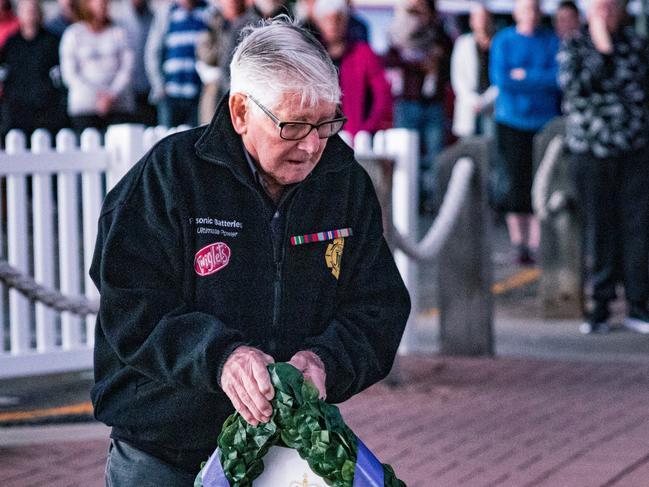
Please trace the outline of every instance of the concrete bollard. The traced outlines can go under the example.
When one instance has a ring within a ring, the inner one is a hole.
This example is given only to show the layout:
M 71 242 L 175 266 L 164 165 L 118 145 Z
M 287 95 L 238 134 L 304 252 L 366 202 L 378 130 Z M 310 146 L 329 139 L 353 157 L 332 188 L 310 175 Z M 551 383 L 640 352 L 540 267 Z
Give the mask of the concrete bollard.
M 466 156 L 475 162 L 476 170 L 468 200 L 462 211 L 460 219 L 448 241 L 440 251 L 438 262 L 438 294 L 440 314 L 440 331 L 441 353 L 449 355 L 463 355 L 468 356 L 493 355 L 493 298 L 491 292 L 492 278 L 490 224 L 487 193 L 488 167 L 491 140 L 483 137 L 476 137 L 458 143 L 442 152 L 437 158 L 437 181 L 440 195 L 445 193 L 454 165 L 460 159 Z
M 535 177 L 533 189 L 534 209 L 540 220 L 541 232 L 540 255 L 541 275 L 539 292 L 544 318 L 578 318 L 582 316 L 583 304 L 582 228 L 577 209 L 577 194 L 571 169 L 569 155 L 563 146 L 563 136 L 565 132 L 565 119 L 558 118 L 548 124 L 535 138 Z

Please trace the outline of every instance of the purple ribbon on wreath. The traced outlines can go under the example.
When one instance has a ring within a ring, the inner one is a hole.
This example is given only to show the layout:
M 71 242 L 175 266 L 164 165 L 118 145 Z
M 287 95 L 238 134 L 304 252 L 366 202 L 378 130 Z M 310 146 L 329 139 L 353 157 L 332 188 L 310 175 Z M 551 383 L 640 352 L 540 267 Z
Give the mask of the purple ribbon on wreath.
M 353 487 L 384 487 L 384 474 L 383 467 L 381 463 L 359 438 L 357 438 L 357 458 L 353 484 Z M 202 483 L 203 487 L 231 487 L 221 466 L 218 447 L 211 456 L 202 471 Z

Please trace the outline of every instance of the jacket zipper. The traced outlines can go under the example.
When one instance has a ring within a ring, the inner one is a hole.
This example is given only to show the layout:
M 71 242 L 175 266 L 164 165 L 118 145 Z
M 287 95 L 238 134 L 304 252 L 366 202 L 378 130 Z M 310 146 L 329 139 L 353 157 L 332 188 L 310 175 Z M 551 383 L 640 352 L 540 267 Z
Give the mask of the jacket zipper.
M 294 200 L 301 188 L 294 188 L 295 192 L 286 210 L 285 223 L 282 236 L 280 242 L 280 249 L 275 249 L 275 242 L 272 236 L 272 227 L 270 239 L 273 252 L 273 257 L 275 268 L 274 288 L 272 322 L 271 331 L 276 330 L 279 325 L 282 295 L 282 266 L 284 258 L 290 212 L 293 205 Z M 222 166 L 230 170 L 233 174 L 243 185 L 256 194 L 264 210 L 267 208 L 267 204 L 263 197 L 255 187 L 250 184 L 239 174 L 230 167 L 225 161 L 207 156 L 203 156 L 204 158 Z M 269 342 L 270 353 L 275 352 L 277 345 L 275 340 L 271 339 Z M 310 180 L 317 178 L 322 175 L 318 175 Z
M 279 248 L 275 248 L 275 242 L 273 239 L 273 251 L 275 266 L 274 292 L 273 313 L 273 317 L 271 331 L 278 330 L 281 311 L 283 292 L 282 272 L 285 253 L 290 212 L 294 201 L 300 188 L 296 188 L 287 207 L 284 222 L 284 226 L 281 230 L 281 234 L 279 240 Z M 269 343 L 272 353 L 276 351 L 276 344 L 273 338 Z M 281 203 L 277 211 L 281 208 Z
M 282 261 L 275 261 L 276 269 L 274 285 L 274 293 L 273 314 L 272 329 L 273 331 L 277 329 L 279 325 L 280 310 L 282 295 L 281 275 L 282 269 Z M 270 349 L 271 347 L 271 352 L 276 352 L 276 345 L 275 339 L 271 337 L 269 344 Z

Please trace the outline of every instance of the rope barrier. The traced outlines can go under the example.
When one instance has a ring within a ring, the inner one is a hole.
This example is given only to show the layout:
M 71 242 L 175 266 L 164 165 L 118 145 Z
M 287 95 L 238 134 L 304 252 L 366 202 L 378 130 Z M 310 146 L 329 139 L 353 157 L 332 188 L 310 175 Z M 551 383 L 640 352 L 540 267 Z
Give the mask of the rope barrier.
M 14 288 L 29 299 L 35 301 L 40 302 L 57 311 L 62 312 L 69 312 L 82 317 L 92 314 L 96 314 L 99 310 L 99 302 L 89 300 L 84 297 L 67 297 L 57 291 L 49 289 L 39 284 L 31 277 L 23 275 L 20 271 L 13 267 L 6 261 L 0 259 L 0 280 L 4 282 L 9 288 Z
M 436 259 L 441 249 L 446 243 L 459 218 L 460 213 L 466 202 L 469 192 L 472 179 L 475 173 L 475 162 L 468 158 L 461 158 L 455 164 L 445 196 L 436 219 L 422 240 L 418 243 L 413 242 L 409 237 L 401 234 L 390 219 L 389 226 L 389 238 L 399 250 L 403 251 L 408 257 L 420 261 L 428 261 Z
M 534 211 L 540 220 L 545 220 L 551 215 L 558 212 L 566 206 L 567 198 L 563 191 L 556 191 L 550 194 L 550 189 L 551 181 L 563 150 L 564 144 L 562 136 L 555 136 L 550 142 L 540 163 L 535 176 L 532 189 L 532 198 Z

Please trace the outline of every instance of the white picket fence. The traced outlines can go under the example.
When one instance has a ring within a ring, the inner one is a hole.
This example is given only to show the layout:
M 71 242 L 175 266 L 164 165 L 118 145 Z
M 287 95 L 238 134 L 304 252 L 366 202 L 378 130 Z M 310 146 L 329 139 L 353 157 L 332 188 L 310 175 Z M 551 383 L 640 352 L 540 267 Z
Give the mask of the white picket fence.
M 69 296 L 85 296 L 91 299 L 98 299 L 98 293 L 88 274 L 95 242 L 98 218 L 104 195 L 144 153 L 150 146 L 169 132 L 163 128 L 144 129 L 138 126 L 114 126 L 107 132 L 104 146 L 97 130 L 87 130 L 82 134 L 80 147 L 76 145 L 76 137 L 72 131 L 64 130 L 58 133 L 55 145 L 46 131 L 36 131 L 32 137 L 29 151 L 24 135 L 17 131 L 10 132 L 6 139 L 6 150 L 0 154 L 0 255 L 14 267 L 33 277 L 39 283 Z M 90 315 L 84 319 L 67 312 L 58 313 L 39 303 L 31 302 L 17 291 L 3 287 L 0 297 L 0 377 L 6 377 L 80 369 L 91 367 L 95 317 Z
M 22 133 L 13 130 L 6 138 L 6 152 L 0 152 L 0 257 L 8 260 L 10 264 L 46 287 L 59 290 L 65 296 L 85 296 L 90 299 L 98 299 L 98 293 L 88 274 L 95 243 L 98 217 L 103 199 L 107 192 L 154 143 L 172 131 L 162 127 L 144 129 L 136 125 L 111 126 L 102 145 L 99 133 L 89 129 L 82 134 L 80 147 L 76 146 L 75 135 L 69 130 L 60 131 L 54 145 L 46 131 L 38 131 L 32 136 L 30 150 Z M 59 313 L 39 303 L 32 302 L 14 290 L 1 285 L 0 297 L 0 378 L 87 369 L 92 367 L 95 315 L 83 319 L 68 312 Z M 412 196 L 412 189 L 417 187 L 418 146 L 416 136 L 408 131 L 396 129 L 379 134 L 372 139 L 368 134 L 358 134 L 354 141 L 358 158 L 390 158 L 396 161 L 394 179 L 394 194 L 401 196 L 393 198 L 393 219 L 403 233 L 412 233 L 416 220 L 416 194 Z M 396 256 L 405 280 L 414 285 L 414 264 L 403 256 Z

